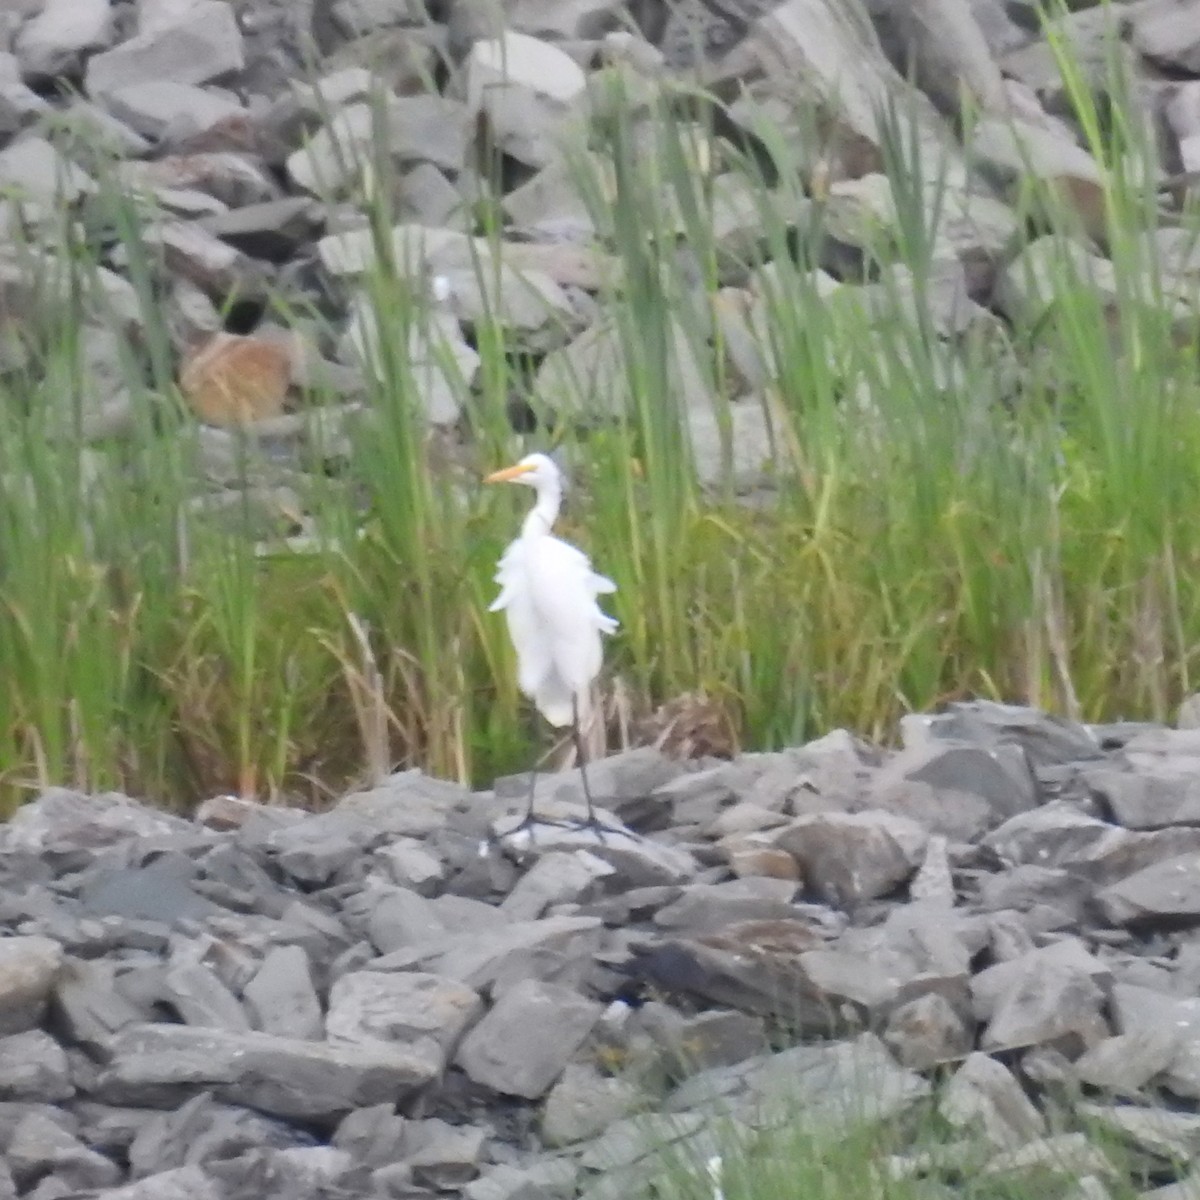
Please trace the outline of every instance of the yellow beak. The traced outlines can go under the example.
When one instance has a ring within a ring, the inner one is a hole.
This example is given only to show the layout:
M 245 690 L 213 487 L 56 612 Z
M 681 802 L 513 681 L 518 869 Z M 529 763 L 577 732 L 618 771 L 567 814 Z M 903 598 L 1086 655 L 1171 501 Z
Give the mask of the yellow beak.
M 518 464 L 513 466 L 497 471 L 485 477 L 484 483 L 495 483 L 512 481 L 535 469 L 532 465 L 524 464 Z

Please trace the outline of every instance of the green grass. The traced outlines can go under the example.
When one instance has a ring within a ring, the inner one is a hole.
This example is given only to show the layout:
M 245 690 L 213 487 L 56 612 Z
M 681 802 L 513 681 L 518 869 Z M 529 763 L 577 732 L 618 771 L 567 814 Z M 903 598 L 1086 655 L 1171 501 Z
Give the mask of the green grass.
M 303 549 L 256 547 L 248 504 L 216 521 L 190 503 L 212 445 L 176 395 L 162 299 L 163 274 L 141 240 L 141 212 L 102 170 L 86 233 L 65 223 L 56 240 L 58 265 L 5 310 L 24 350 L 0 381 L 0 792 L 12 804 L 48 782 L 120 788 L 178 806 L 220 789 L 315 803 L 355 780 L 409 763 L 475 783 L 527 764 L 539 732 L 518 695 L 502 620 L 488 613 L 495 559 L 515 530 L 525 495 L 478 485 L 481 474 L 529 449 L 557 445 L 570 461 L 573 485 L 562 527 L 619 583 L 607 678 L 639 712 L 686 692 L 704 692 L 726 707 L 745 747 L 776 747 L 842 725 L 885 739 L 902 713 L 973 695 L 1029 702 L 1085 718 L 1166 717 L 1194 685 L 1199 632 L 1200 401 L 1192 321 L 1174 325 L 1162 315 L 1163 272 L 1147 230 L 1156 202 L 1138 172 L 1146 144 L 1119 106 L 1101 115 L 1057 41 L 1079 124 L 1104 172 L 1104 242 L 1115 267 L 1116 297 L 1104 306 L 1064 254 L 1037 320 L 981 324 L 951 343 L 930 319 L 931 252 L 953 196 L 937 165 L 912 156 L 905 112 L 892 112 L 885 149 L 896 219 L 867 221 L 861 257 L 885 298 L 869 310 L 814 283 L 840 218 L 834 198 L 804 193 L 808 167 L 767 122 L 759 130 L 779 172 L 767 180 L 756 157 L 710 133 L 710 110 L 678 97 L 638 111 L 615 83 L 590 131 L 592 155 L 573 158 L 579 189 L 618 272 L 597 300 L 615 330 L 618 364 L 613 386 L 587 402 L 613 419 L 589 418 L 571 395 L 553 395 L 550 430 L 520 439 L 506 425 L 507 400 L 530 393 L 530 362 L 496 310 L 484 313 L 472 335 L 483 362 L 474 388 L 456 377 L 469 449 L 447 456 L 425 432 L 407 332 L 429 318 L 391 249 L 385 186 L 366 201 L 380 254 L 361 282 L 384 331 L 348 474 L 299 483 L 314 525 Z M 688 409 L 710 406 L 733 461 L 729 400 L 747 393 L 746 370 L 762 376 L 772 442 L 771 485 L 747 505 L 728 480 L 698 485 L 686 431 Z M 126 438 L 85 438 L 83 322 L 107 322 L 125 335 L 134 426 Z M 1047 189 L 1025 185 L 1015 195 L 1024 238 L 1075 228 L 1071 213 Z M 716 319 L 720 285 L 751 279 L 765 299 L 754 334 Z M 103 252 L 115 244 L 128 256 L 133 324 L 101 298 Z M 713 234 L 713 208 L 727 203 L 731 178 L 755 209 L 737 237 Z M 476 234 L 496 240 L 499 204 L 484 191 Z M 248 479 L 261 452 L 248 437 L 236 457 Z M 320 319 L 278 296 L 275 319 Z M 909 303 L 890 268 L 910 269 Z M 304 404 L 334 403 L 318 384 Z M 485 281 L 495 268 L 485 254 L 475 265 Z

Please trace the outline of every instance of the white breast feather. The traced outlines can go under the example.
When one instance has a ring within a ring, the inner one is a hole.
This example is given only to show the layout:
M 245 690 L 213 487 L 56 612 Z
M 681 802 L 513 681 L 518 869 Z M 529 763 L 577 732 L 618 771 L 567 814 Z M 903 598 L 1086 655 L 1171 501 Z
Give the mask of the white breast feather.
M 518 683 L 522 693 L 532 698 L 545 719 L 557 727 L 571 724 L 573 696 L 577 697 L 581 717 L 586 710 L 589 684 L 599 672 L 602 660 L 601 633 L 612 634 L 619 624 L 600 609 L 595 597 L 616 591 L 613 581 L 594 572 L 586 555 L 571 545 L 548 535 L 513 541 L 500 560 L 495 578 L 502 588 L 490 611 L 504 610 L 518 660 Z

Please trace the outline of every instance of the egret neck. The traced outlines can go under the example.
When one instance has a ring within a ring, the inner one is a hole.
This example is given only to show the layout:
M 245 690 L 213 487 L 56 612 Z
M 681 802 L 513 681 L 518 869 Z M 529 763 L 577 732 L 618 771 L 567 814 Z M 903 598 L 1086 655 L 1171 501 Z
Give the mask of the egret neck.
M 548 535 L 551 531 L 560 511 L 562 495 L 561 486 L 557 480 L 544 480 L 539 483 L 536 502 L 522 523 L 522 538 Z

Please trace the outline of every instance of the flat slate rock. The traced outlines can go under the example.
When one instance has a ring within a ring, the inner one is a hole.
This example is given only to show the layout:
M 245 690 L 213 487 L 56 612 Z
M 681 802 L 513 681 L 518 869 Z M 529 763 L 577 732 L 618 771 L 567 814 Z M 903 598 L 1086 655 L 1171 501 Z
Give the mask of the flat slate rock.
M 240 1033 L 158 1024 L 145 1024 L 123 1028 L 112 1041 L 111 1060 L 99 1076 L 98 1095 L 112 1103 L 152 1103 L 171 1106 L 192 1090 L 210 1090 L 219 1098 L 281 1116 L 304 1119 L 329 1119 L 366 1105 L 401 1099 L 432 1081 L 438 1071 L 436 1063 L 401 1046 L 311 1042 L 259 1032 Z

